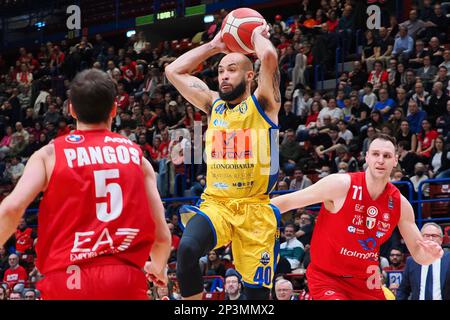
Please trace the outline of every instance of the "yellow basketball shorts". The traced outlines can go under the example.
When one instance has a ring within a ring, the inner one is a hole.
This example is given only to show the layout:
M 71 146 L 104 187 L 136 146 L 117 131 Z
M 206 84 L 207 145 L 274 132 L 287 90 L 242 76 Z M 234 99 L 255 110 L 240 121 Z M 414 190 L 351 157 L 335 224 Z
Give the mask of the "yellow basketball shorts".
M 191 217 L 197 214 L 204 216 L 210 224 L 215 238 L 215 249 L 227 245 L 231 242 L 234 261 L 237 271 L 242 275 L 242 279 L 245 286 L 255 288 L 263 287 L 272 288 L 273 276 L 279 259 L 279 244 L 281 220 L 281 215 L 278 208 L 270 204 L 268 198 L 260 199 L 256 198 L 226 199 L 208 196 L 204 194 L 199 206 L 184 205 L 180 209 L 180 224 L 184 228 Z

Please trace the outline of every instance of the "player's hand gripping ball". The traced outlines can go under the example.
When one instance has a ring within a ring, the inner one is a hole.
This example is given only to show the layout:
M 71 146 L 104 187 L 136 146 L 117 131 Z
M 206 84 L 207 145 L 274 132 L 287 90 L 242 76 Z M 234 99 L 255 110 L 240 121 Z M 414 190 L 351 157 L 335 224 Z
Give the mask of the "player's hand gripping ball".
M 248 8 L 240 8 L 230 12 L 223 21 L 221 29 L 221 35 L 223 40 L 230 52 L 239 52 L 245 54 L 249 54 L 254 53 L 254 49 L 252 41 L 252 36 L 254 31 L 259 32 L 264 32 L 267 38 L 267 24 L 264 18 L 255 10 Z

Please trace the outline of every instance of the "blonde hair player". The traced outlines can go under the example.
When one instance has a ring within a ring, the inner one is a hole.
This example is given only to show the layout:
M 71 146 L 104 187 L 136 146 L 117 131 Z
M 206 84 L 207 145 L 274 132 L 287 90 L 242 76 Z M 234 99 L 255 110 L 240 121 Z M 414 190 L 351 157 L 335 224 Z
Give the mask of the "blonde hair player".
M 278 131 L 277 123 L 280 101 L 278 59 L 276 50 L 268 39 L 268 27 L 265 23 L 252 31 L 252 42 L 257 56 L 261 62 L 258 78 L 258 87 L 252 95 L 251 89 L 255 74 L 251 60 L 241 53 L 230 53 L 229 54 L 219 32 L 213 40 L 182 55 L 165 69 L 167 78 L 188 101 L 209 115 L 209 125 L 206 135 L 207 185 L 199 207 L 185 206 L 180 209 L 181 222 L 185 228 L 178 250 L 177 271 L 182 297 L 186 299 L 202 299 L 203 285 L 198 259 L 209 251 L 227 244 L 231 241 L 235 266 L 242 276 L 245 294 L 250 299 L 269 299 L 272 280 L 278 258 L 278 242 L 280 214 L 269 202 L 269 194 L 275 185 L 278 171 L 278 157 L 276 136 Z M 219 53 L 227 53 L 220 61 L 218 68 L 219 92 L 210 90 L 205 83 L 191 74 L 203 61 Z M 267 155 L 264 163 L 258 158 L 261 154 Z M 275 157 L 270 157 L 275 151 Z
M 385 299 L 380 282 L 372 279 L 379 279 L 379 271 L 378 262 L 380 245 L 388 239 L 397 225 L 414 260 L 419 264 L 428 265 L 443 255 L 443 249 L 432 241 L 424 239 L 415 223 L 413 209 L 407 199 L 403 197 L 395 186 L 389 182 L 390 172 L 399 163 L 394 139 L 384 134 L 378 134 L 370 142 L 365 160 L 368 166 L 365 172 L 338 174 L 327 176 L 308 188 L 272 199 L 271 203 L 278 207 L 281 212 L 286 212 L 296 208 L 303 207 L 322 202 L 311 244 L 311 262 L 307 270 L 308 283 L 313 299 L 340 300 L 348 300 Z M 375 271 L 378 275 L 374 276 Z

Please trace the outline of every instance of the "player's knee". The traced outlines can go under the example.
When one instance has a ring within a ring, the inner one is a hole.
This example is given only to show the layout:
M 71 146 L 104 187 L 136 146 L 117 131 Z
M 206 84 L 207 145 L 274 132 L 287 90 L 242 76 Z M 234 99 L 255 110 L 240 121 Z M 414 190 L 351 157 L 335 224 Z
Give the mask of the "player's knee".
M 182 237 L 177 252 L 177 262 L 181 267 L 187 263 L 198 263 L 198 259 L 202 256 L 201 244 L 197 240 L 191 237 Z

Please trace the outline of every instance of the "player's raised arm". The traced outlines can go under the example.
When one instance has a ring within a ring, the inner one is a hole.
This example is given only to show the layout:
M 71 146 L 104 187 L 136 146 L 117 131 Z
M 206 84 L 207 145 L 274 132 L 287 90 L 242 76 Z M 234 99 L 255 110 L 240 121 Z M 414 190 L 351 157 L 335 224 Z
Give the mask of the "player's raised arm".
M 182 95 L 185 98 L 192 104 L 208 114 L 213 103 L 219 96 L 217 92 L 210 90 L 208 86 L 200 79 L 190 74 L 198 67 L 197 66 L 209 58 L 221 52 L 227 52 L 226 47 L 221 38 L 220 31 L 212 41 L 191 50 L 185 53 L 171 63 L 165 68 L 165 72 L 168 79 Z
M 146 192 L 155 225 L 155 240 L 150 252 L 151 263 L 146 266 L 145 271 L 156 277 L 156 279 L 162 284 L 166 282 L 166 267 L 168 259 L 170 255 L 171 243 L 171 237 L 169 229 L 165 219 L 164 208 L 160 198 L 156 183 L 156 176 L 150 163 L 144 157 L 142 166 L 144 174 Z
M 401 214 L 398 226 L 400 232 L 412 257 L 418 264 L 425 265 L 431 265 L 436 259 L 440 259 L 442 257 L 443 253 L 442 247 L 436 243 L 432 241 L 424 239 L 415 222 L 414 217 L 414 212 L 412 206 L 404 196 L 401 196 Z
M 317 203 L 324 202 L 328 210 L 331 209 L 337 199 L 345 198 L 350 187 L 351 180 L 349 175 L 345 174 L 333 174 L 323 178 L 307 188 L 271 199 L 271 203 L 279 208 L 280 212 L 283 213 L 295 209 L 312 205 Z
M 45 187 L 47 183 L 46 171 L 44 161 L 44 157 L 46 150 L 53 147 L 48 145 L 33 154 L 28 161 L 23 174 L 13 191 L 0 203 L 0 245 L 3 245 L 14 232 L 18 225 L 20 220 L 28 206 Z
M 258 87 L 255 92 L 255 96 L 262 102 L 265 112 L 271 116 L 277 118 L 281 105 L 280 82 L 280 74 L 278 66 L 278 55 L 276 50 L 268 38 L 268 28 L 266 22 L 264 24 L 254 29 L 252 36 L 252 42 L 257 56 L 260 60 L 261 64 L 258 76 Z

